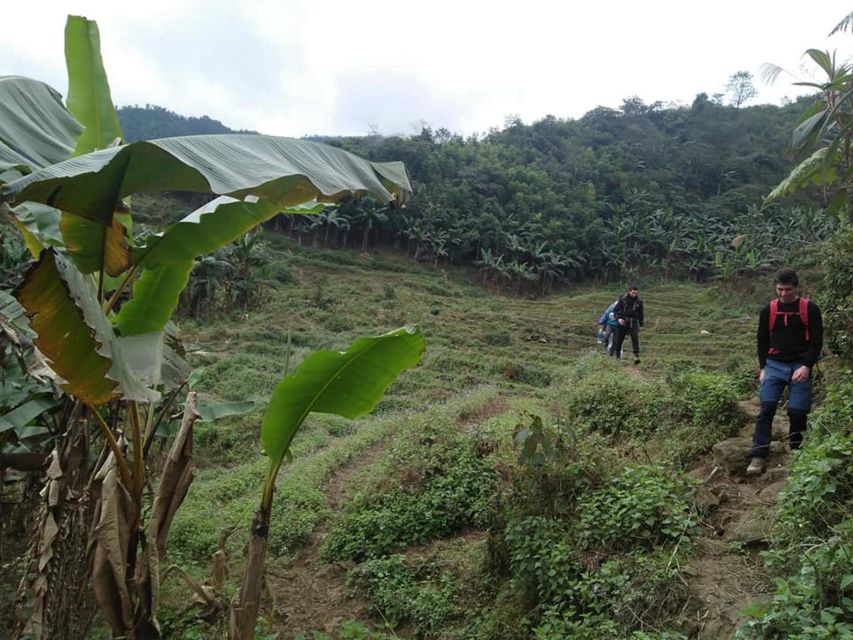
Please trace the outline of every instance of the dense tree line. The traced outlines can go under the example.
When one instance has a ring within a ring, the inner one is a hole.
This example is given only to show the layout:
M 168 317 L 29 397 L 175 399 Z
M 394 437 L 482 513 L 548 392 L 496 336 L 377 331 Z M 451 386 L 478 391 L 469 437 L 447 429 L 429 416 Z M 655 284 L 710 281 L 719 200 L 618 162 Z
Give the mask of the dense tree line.
M 637 97 L 625 99 L 620 109 L 598 108 L 575 120 L 548 116 L 530 125 L 510 117 L 504 128 L 466 137 L 425 126 L 414 136 L 316 137 L 374 160 L 404 160 L 415 187 L 415 197 L 402 210 L 384 210 L 368 201 L 348 203 L 318 216 L 305 216 L 289 222 L 286 229 L 304 241 L 333 246 L 369 247 L 379 243 L 406 249 L 413 258 L 423 261 L 478 264 L 485 280 L 521 291 L 549 291 L 554 283 L 591 278 L 619 278 L 651 270 L 670 276 L 703 279 L 720 272 L 730 275 L 762 269 L 788 258 L 787 252 L 827 235 L 831 222 L 793 199 L 762 210 L 762 198 L 789 173 L 795 159 L 787 152 L 791 132 L 808 99 L 782 106 L 727 106 L 700 93 L 690 106 L 647 105 Z

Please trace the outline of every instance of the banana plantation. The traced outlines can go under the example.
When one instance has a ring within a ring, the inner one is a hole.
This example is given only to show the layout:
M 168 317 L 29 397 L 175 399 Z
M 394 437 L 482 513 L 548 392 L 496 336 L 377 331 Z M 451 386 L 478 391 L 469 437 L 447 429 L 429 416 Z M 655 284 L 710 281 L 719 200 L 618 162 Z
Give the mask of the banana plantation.
M 807 51 L 822 80 L 805 84 L 812 95 L 780 106 L 728 106 L 701 93 L 689 107 L 626 99 L 620 109 L 596 108 L 578 120 L 509 118 L 504 128 L 466 137 L 426 126 L 412 136 L 285 138 L 246 132 L 198 133 L 162 107 L 115 109 L 94 20 L 69 15 L 65 29 L 68 96 L 36 78 L 0 75 L 0 625 L 0 637 L 41 640 L 201 638 L 522 640 L 853 637 L 853 472 L 851 199 L 851 66 L 826 51 Z M 824 310 L 828 346 L 814 383 L 819 401 L 803 451 L 791 454 L 775 431 L 770 472 L 748 480 L 744 456 L 725 449 L 747 438 L 757 406 L 754 317 L 771 293 L 772 270 L 794 264 L 808 293 Z M 592 336 L 600 311 L 640 278 L 648 315 L 635 367 L 604 357 Z M 130 136 L 143 119 L 160 137 Z M 851 35 L 849 15 L 835 31 Z

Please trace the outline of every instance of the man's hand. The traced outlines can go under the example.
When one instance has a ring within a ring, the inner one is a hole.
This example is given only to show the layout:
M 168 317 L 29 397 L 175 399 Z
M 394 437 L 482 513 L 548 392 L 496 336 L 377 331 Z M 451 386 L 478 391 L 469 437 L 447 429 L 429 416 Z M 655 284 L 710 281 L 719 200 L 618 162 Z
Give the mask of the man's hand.
M 765 375 L 765 371 L 762 367 L 762 369 L 760 369 L 758 377 L 759 381 L 759 383 L 763 383 Z
M 792 376 L 792 381 L 796 383 L 801 383 L 807 381 L 809 377 L 810 373 L 810 367 L 804 365 L 797 368 L 794 372 Z
M 625 326 L 626 324 L 626 320 L 621 318 L 618 321 L 618 322 L 621 326 Z

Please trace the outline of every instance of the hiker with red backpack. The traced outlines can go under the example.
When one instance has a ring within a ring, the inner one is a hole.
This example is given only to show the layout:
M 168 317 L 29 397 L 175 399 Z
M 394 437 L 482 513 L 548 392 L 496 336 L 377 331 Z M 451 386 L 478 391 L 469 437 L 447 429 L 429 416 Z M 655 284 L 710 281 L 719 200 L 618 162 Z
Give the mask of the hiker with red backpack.
M 787 386 L 789 391 L 787 409 L 789 421 L 789 445 L 792 450 L 800 449 L 807 426 L 807 417 L 811 407 L 811 372 L 821 353 L 823 341 L 823 329 L 821 312 L 815 303 L 798 295 L 799 280 L 795 270 L 785 268 L 778 271 L 775 277 L 776 298 L 762 308 L 759 318 L 757 337 L 757 350 L 760 367 L 760 409 L 756 421 L 747 475 L 756 475 L 763 472 L 769 452 L 772 424 L 783 390 Z

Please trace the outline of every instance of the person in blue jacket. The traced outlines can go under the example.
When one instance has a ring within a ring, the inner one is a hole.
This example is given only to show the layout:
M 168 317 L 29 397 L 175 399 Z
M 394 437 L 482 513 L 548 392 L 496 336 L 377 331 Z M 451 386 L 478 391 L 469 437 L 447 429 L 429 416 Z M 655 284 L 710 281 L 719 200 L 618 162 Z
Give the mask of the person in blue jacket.
M 606 353 L 610 356 L 615 343 L 616 333 L 619 325 L 618 320 L 615 316 L 614 309 L 618 300 L 610 304 L 601 315 L 598 321 L 599 329 L 599 341 L 604 347 Z

